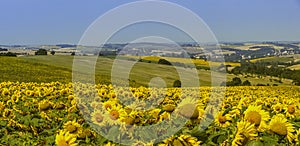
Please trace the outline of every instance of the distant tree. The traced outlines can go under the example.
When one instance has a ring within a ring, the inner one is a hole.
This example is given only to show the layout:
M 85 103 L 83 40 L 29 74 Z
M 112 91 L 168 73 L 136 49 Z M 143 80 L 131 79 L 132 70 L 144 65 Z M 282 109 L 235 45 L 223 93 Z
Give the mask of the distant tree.
M 242 85 L 245 86 L 251 86 L 251 82 L 247 80 L 243 82 Z
M 35 52 L 35 55 L 47 55 L 47 50 L 43 49 L 39 49 L 39 50 Z
M 173 87 L 181 87 L 181 81 L 179 80 L 175 80 L 173 84 Z
M 53 49 L 51 52 L 51 55 L 54 55 L 55 53 L 55 51 Z
M 165 59 L 159 59 L 158 64 L 171 65 L 172 65 L 170 62 Z
M 8 49 L 4 48 L 0 48 L 0 51 L 8 51 Z
M 235 76 L 232 80 L 232 84 L 235 86 L 239 86 L 242 85 L 242 82 L 240 78 L 236 77 Z
M 6 53 L 0 53 L 0 56 L 4 56 L 17 57 L 17 54 L 16 53 L 8 52 Z
M 73 52 L 72 51 L 71 56 L 75 56 L 75 52 Z

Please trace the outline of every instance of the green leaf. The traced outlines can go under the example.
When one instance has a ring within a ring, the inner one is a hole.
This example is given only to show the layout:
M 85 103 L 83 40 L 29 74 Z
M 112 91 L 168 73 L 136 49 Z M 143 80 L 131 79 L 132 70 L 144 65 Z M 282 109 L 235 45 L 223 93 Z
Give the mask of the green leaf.
M 87 144 L 91 142 L 89 141 L 91 141 L 89 137 L 86 137 L 85 141 Z
M 221 143 L 225 141 L 227 138 L 227 136 L 225 135 L 220 135 L 217 140 L 217 143 Z
M 262 139 L 264 144 L 267 145 L 276 145 L 278 143 L 278 139 L 274 137 L 267 136 L 263 136 L 261 137 Z
M 254 141 L 256 140 L 248 142 L 245 146 L 264 146 L 264 144 L 260 141 Z
M 7 121 L 6 120 L 2 120 L 1 119 L 0 124 L 1 127 L 5 127 L 7 125 Z

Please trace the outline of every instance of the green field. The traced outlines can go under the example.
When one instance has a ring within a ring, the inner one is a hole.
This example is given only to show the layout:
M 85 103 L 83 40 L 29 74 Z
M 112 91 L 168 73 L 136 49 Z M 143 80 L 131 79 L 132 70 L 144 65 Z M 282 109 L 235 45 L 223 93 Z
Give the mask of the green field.
M 0 69 L 1 75 L 0 82 L 7 81 L 18 82 L 45 82 L 58 81 L 64 83 L 72 82 L 72 67 L 74 56 L 60 56 L 56 55 L 52 56 L 35 56 L 13 57 L 0 57 Z M 155 63 L 136 62 L 130 70 L 124 66 L 118 66 L 117 72 L 116 74 L 128 71 L 130 73 L 128 78 L 125 80 L 120 77 L 120 82 L 129 82 L 133 86 L 148 86 L 151 80 L 156 77 L 159 77 L 165 81 L 167 87 L 171 87 L 175 80 L 179 79 L 178 71 L 183 72 L 184 77 L 180 77 L 182 82 L 195 81 L 197 77 L 193 75 L 193 70 L 189 68 L 177 67 L 177 71 L 173 66 L 155 64 Z M 95 66 L 95 79 L 96 83 L 111 83 L 111 73 L 114 60 L 113 58 L 99 57 Z M 242 81 L 249 80 L 253 84 L 261 83 L 266 84 L 291 85 L 291 80 L 283 80 L 284 83 L 270 82 L 269 77 L 262 78 L 239 76 Z M 206 70 L 197 70 L 198 77 L 200 81 L 200 85 L 205 86 L 211 85 L 211 78 L 212 72 L 215 76 L 215 72 L 208 71 Z M 86 68 L 94 67 L 91 62 L 87 62 L 78 70 L 84 74 Z M 225 76 L 225 74 L 220 74 L 214 77 L 215 81 Z M 226 76 L 229 81 L 236 76 L 229 74 Z M 134 63 L 125 59 L 123 59 L 121 63 Z M 75 56 L 81 59 L 86 59 L 86 58 Z
M 295 59 L 291 57 L 266 57 L 264 58 L 252 59 L 251 62 L 263 61 L 264 62 L 281 62 L 285 63 L 291 61 L 292 61 Z

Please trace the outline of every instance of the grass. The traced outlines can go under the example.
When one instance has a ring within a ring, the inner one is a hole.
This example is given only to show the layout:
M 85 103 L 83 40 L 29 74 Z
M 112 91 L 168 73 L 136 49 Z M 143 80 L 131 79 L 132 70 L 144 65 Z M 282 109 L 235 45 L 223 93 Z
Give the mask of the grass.
M 169 61 L 169 62 L 176 63 L 176 62 L 183 63 L 187 65 L 192 65 L 197 66 L 208 67 L 213 66 L 211 67 L 216 67 L 220 66 L 223 62 L 214 62 L 206 61 L 202 59 L 196 59 L 184 58 L 166 57 L 162 57 L 165 59 Z M 142 59 L 146 61 L 150 61 L 156 63 L 162 58 L 155 56 L 146 56 L 141 58 Z M 240 63 L 232 62 L 226 62 L 223 64 L 234 66 L 232 67 L 239 66 L 240 66 Z M 136 56 L 125 56 L 128 58 L 138 59 L 140 57 Z M 124 56 L 123 58 L 125 58 Z
M 190 68 L 177 67 L 166 65 L 161 65 L 153 63 L 139 62 L 135 62 L 124 59 L 119 60 L 121 65 L 113 64 L 117 62 L 112 58 L 100 57 L 98 58 L 95 66 L 89 61 L 89 57 L 80 57 L 76 56 L 78 60 L 83 62 L 73 70 L 79 72 L 79 74 L 81 79 L 94 79 L 86 71 L 95 67 L 95 79 L 96 83 L 111 83 L 111 77 L 113 73 L 117 83 L 128 83 L 133 86 L 147 86 L 151 83 L 156 83 L 153 79 L 156 77 L 160 77 L 165 83 L 167 87 L 171 87 L 174 81 L 179 79 L 187 86 L 197 82 L 197 78 L 199 78 L 200 85 L 205 86 L 210 86 L 212 73 L 217 76 L 212 77 L 215 80 L 222 80 L 222 77 L 226 77 L 228 81 L 236 76 L 230 74 L 226 75 L 221 73 L 203 70 L 194 70 Z M 46 82 L 57 81 L 65 83 L 72 82 L 72 74 L 73 56 L 49 56 L 35 56 L 13 57 L 0 57 L 0 69 L 1 75 L 0 82 L 7 81 L 18 82 Z M 254 84 L 260 83 L 273 85 L 275 82 L 270 82 L 268 78 L 246 77 L 240 76 L 242 81 L 247 80 Z M 290 85 L 291 81 L 287 80 L 282 83 L 275 83 L 281 85 Z M 172 58 L 172 61 L 182 61 L 183 64 L 188 60 Z M 129 64 L 134 63 L 132 67 L 125 66 L 124 64 Z M 112 73 L 113 66 L 117 68 Z
M 251 62 L 263 61 L 264 62 L 285 62 L 283 63 L 287 62 L 295 60 L 294 59 L 290 57 L 266 57 L 262 58 L 252 59 Z
M 294 70 L 300 70 L 300 64 L 298 64 L 288 67 L 289 69 Z
M 15 81 L 24 82 L 45 82 L 58 81 L 66 83 L 71 81 L 71 70 L 72 69 L 59 66 L 52 64 L 56 61 L 52 61 L 48 63 L 46 63 L 40 62 L 38 58 L 42 58 L 37 56 L 37 60 L 33 60 L 24 58 L 8 57 L 0 57 L 0 69 L 1 75 L 0 82 L 7 81 L 17 82 Z

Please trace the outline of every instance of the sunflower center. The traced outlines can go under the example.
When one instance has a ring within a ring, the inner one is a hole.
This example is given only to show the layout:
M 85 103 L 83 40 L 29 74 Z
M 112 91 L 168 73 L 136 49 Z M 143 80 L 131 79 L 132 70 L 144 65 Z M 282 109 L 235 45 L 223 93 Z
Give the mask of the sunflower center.
M 113 111 L 110 111 L 111 118 L 114 120 L 119 118 L 119 112 L 115 110 L 111 110 Z
M 76 131 L 77 129 L 77 127 L 73 125 L 69 125 L 65 128 L 71 133 L 72 133 Z
M 271 128 L 272 131 L 280 135 L 284 135 L 283 136 L 287 135 L 287 127 L 283 124 L 285 123 L 277 123 L 273 124 L 273 126 Z
M 111 109 L 113 107 L 109 104 L 105 104 L 105 108 L 107 109 Z
M 295 113 L 295 106 L 294 105 L 290 105 L 289 104 L 288 109 L 287 111 L 291 114 Z
M 276 106 L 275 109 L 276 111 L 280 111 L 280 107 L 278 106 Z
M 253 124 L 255 124 L 255 126 L 259 126 L 261 121 L 261 116 L 258 112 L 254 111 L 250 111 L 248 114 L 247 121 L 248 121 Z
M 103 121 L 103 116 L 99 115 L 97 115 L 95 119 L 96 119 L 96 121 L 100 123 L 101 122 Z
M 225 123 L 226 121 L 226 117 L 224 116 L 219 116 L 218 119 L 220 123 Z

